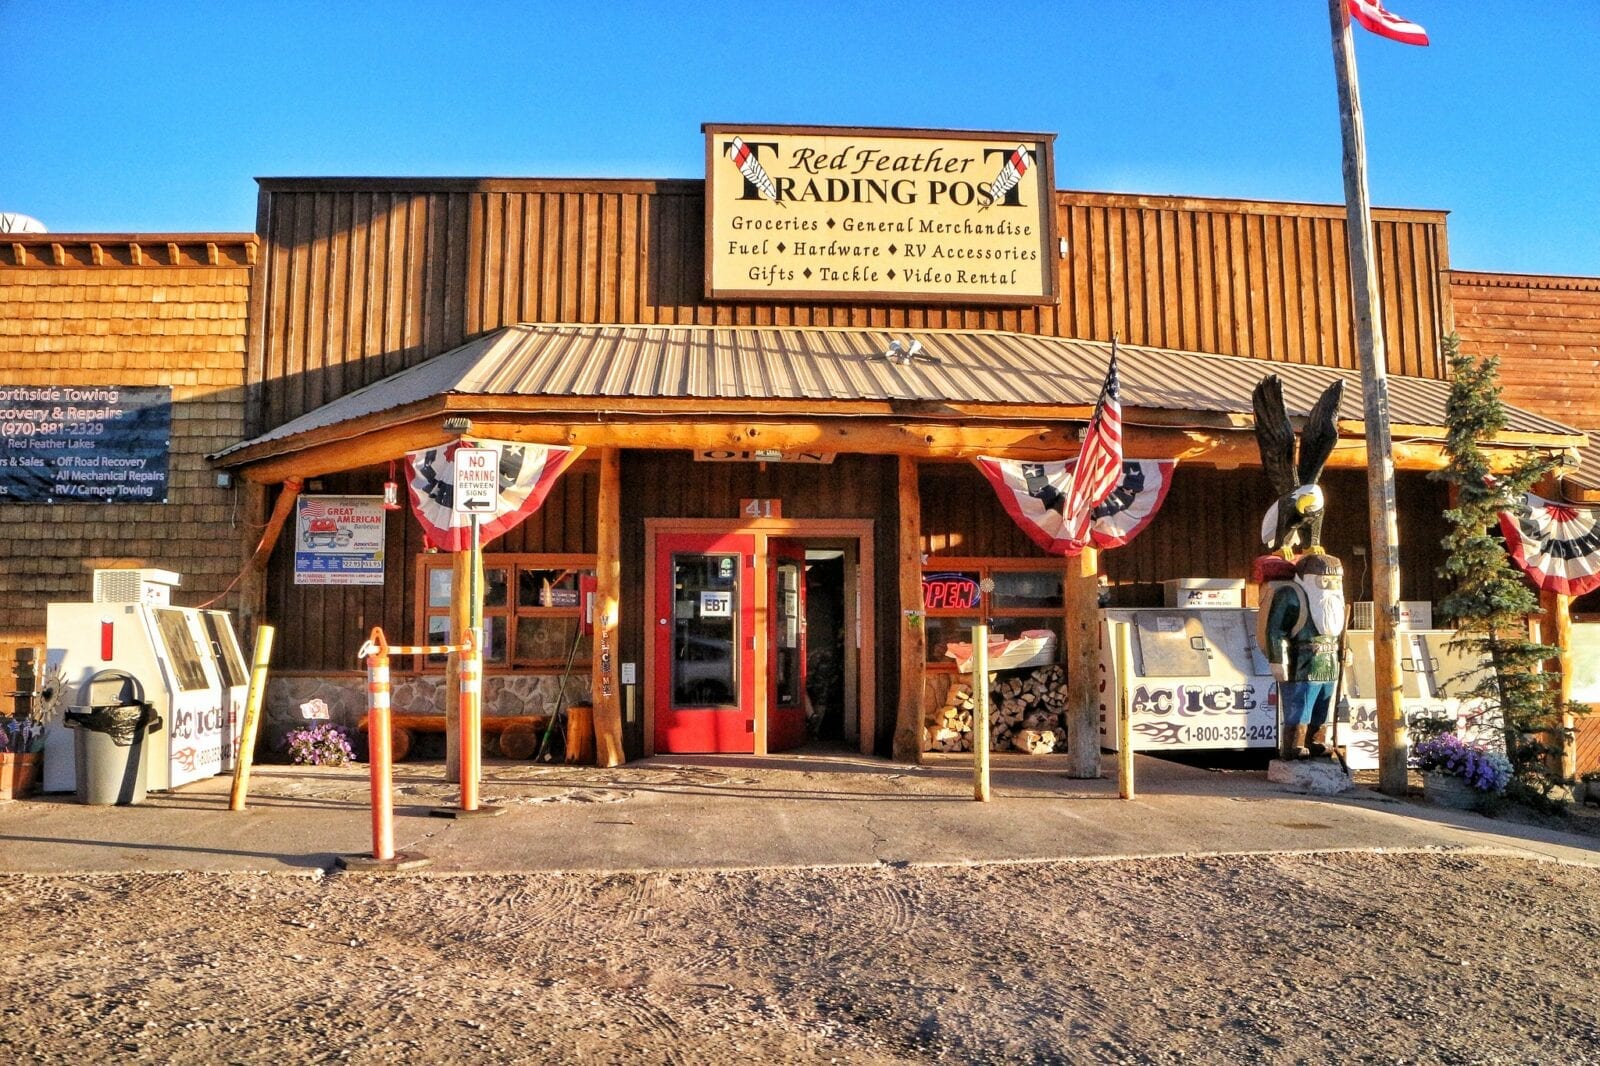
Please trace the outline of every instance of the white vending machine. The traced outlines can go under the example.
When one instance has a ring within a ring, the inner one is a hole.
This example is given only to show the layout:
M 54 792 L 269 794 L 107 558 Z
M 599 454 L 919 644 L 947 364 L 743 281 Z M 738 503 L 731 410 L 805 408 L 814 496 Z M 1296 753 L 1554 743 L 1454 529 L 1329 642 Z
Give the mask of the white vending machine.
M 201 610 L 170 605 L 170 588 L 179 583 L 178 575 L 154 570 L 96 572 L 95 596 L 120 597 L 88 603 L 54 603 L 47 607 L 47 655 L 50 668 L 60 668 L 69 686 L 69 704 L 77 703 L 80 690 L 98 671 L 120 670 L 138 679 L 163 728 L 145 737 L 146 785 L 152 792 L 173 788 L 221 772 L 228 740 L 228 690 Z M 73 732 L 57 721 L 46 729 L 43 787 L 45 791 L 72 791 L 76 786 Z
M 1419 736 L 1418 723 L 1426 719 L 1453 720 L 1455 733 L 1469 741 L 1482 743 L 1495 750 L 1504 750 L 1504 739 L 1497 722 L 1490 721 L 1481 702 L 1466 695 L 1481 679 L 1487 666 L 1482 660 L 1450 646 L 1455 630 L 1398 630 L 1395 635 L 1401 650 L 1402 710 L 1413 745 Z M 1337 743 L 1346 748 L 1346 760 L 1351 769 L 1374 769 L 1378 767 L 1374 635 L 1371 630 L 1350 630 L 1347 635 L 1347 650 L 1343 689 L 1349 719 L 1337 723 Z
M 221 764 L 221 771 L 230 772 L 236 767 L 250 672 L 242 653 L 230 615 L 224 610 L 201 610 L 201 616 L 219 674 L 225 723 Z
M 1099 711 L 1101 745 L 1114 750 L 1118 747 L 1116 716 L 1119 703 L 1128 709 L 1134 751 L 1270 748 L 1277 746 L 1277 709 L 1269 664 L 1256 646 L 1254 609 L 1218 608 L 1100 610 Z

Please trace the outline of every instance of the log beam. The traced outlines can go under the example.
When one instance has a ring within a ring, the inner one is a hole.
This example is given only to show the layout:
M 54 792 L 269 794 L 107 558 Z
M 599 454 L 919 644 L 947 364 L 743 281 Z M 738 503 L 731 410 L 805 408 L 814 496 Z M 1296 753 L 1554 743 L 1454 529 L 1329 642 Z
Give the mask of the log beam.
M 884 419 L 825 418 L 804 422 L 776 422 L 707 418 L 691 421 L 609 419 L 605 421 L 497 421 L 473 417 L 474 436 L 534 444 L 669 450 L 770 450 L 891 455 L 919 458 L 970 459 L 981 455 L 1034 460 L 1058 459 L 1075 455 L 1081 446 L 1071 427 L 1060 423 L 1030 422 L 954 425 L 947 423 L 899 423 Z M 244 477 L 259 484 L 324 475 L 381 464 L 416 449 L 435 446 L 451 439 L 436 417 L 377 427 L 360 435 L 295 449 L 279 441 L 245 450 L 235 461 Z M 1124 454 L 1140 459 L 1169 459 L 1224 468 L 1259 466 L 1259 450 L 1251 432 L 1124 426 Z M 1394 463 L 1399 470 L 1436 470 L 1446 465 L 1440 444 L 1415 442 L 1394 445 Z M 1326 465 L 1334 469 L 1366 469 L 1368 456 L 1360 439 L 1340 441 Z M 1494 469 L 1507 469 L 1526 451 L 1510 449 L 1490 455 Z

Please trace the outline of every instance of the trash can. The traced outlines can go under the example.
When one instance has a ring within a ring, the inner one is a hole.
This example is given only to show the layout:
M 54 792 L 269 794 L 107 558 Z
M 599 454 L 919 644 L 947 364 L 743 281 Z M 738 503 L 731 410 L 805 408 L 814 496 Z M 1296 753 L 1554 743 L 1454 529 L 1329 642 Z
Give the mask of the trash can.
M 145 737 L 163 726 L 159 717 L 145 700 L 142 683 L 132 675 L 120 670 L 107 670 L 95 674 L 80 688 L 80 703 L 64 712 L 64 725 L 73 729 L 77 801 L 92 805 L 128 805 L 143 802 L 146 792 Z

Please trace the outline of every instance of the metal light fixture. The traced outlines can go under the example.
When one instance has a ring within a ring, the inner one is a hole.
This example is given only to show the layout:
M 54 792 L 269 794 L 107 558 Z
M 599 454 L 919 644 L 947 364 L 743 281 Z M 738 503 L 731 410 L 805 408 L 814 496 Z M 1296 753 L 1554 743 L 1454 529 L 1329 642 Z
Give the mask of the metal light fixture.
M 443 428 L 445 432 L 460 436 L 470 432 L 472 427 L 471 418 L 456 416 L 447 418 L 443 422 Z

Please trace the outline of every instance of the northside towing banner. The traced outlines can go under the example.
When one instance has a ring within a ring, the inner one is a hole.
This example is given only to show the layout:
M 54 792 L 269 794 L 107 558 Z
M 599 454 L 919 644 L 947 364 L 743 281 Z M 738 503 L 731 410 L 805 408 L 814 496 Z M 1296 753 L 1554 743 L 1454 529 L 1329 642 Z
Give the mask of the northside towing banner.
M 167 502 L 172 419 L 172 391 L 170 386 L 136 386 L 0 385 L 0 503 L 125 503 L 162 504 Z
M 815 298 L 1037 304 L 1056 302 L 1053 134 L 814 127 L 706 125 L 706 275 L 708 298 Z

